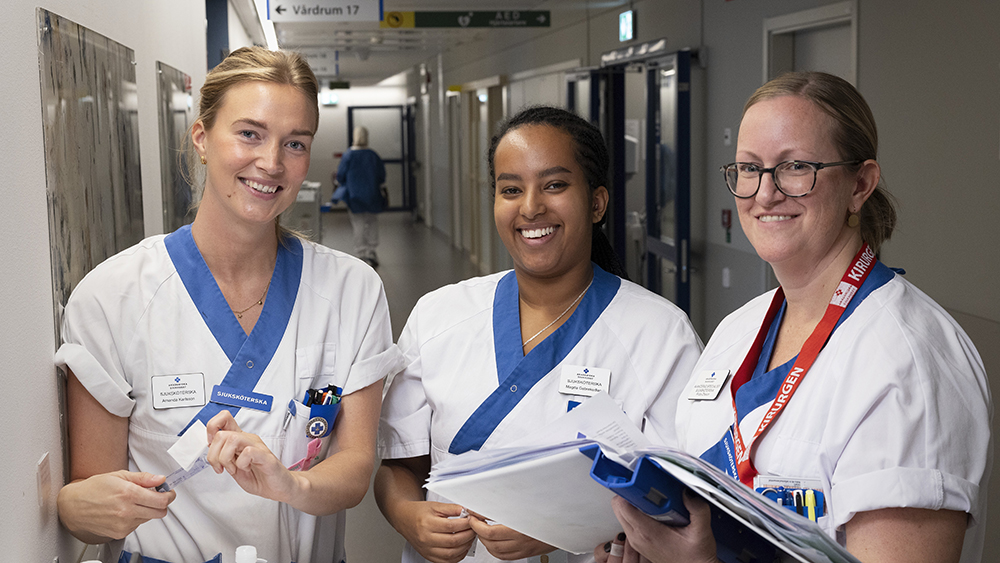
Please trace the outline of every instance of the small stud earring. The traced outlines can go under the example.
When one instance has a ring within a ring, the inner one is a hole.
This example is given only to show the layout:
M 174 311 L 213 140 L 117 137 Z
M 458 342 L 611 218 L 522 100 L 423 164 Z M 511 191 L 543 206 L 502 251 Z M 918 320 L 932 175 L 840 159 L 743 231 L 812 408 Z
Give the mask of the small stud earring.
M 847 220 L 847 225 L 851 228 L 855 228 L 859 226 L 860 220 L 860 216 L 855 212 L 851 211 L 849 216 Z
M 205 156 L 204 155 L 200 155 L 200 160 L 203 165 L 207 164 L 207 161 Z

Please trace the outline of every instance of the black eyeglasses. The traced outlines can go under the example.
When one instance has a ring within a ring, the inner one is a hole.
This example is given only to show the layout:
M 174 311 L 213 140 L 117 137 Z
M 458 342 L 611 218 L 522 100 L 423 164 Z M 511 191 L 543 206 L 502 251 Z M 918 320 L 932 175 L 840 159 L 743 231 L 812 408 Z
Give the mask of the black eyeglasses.
M 733 195 L 739 198 L 747 199 L 755 196 L 759 189 L 762 177 L 766 173 L 770 173 L 778 190 L 788 197 L 802 197 L 811 192 L 815 185 L 817 173 L 820 169 L 845 165 L 857 165 L 865 160 L 857 160 L 826 163 L 797 160 L 793 160 L 780 163 L 770 168 L 765 168 L 757 164 L 745 162 L 736 162 L 724 166 L 719 169 L 724 175 L 727 186 Z

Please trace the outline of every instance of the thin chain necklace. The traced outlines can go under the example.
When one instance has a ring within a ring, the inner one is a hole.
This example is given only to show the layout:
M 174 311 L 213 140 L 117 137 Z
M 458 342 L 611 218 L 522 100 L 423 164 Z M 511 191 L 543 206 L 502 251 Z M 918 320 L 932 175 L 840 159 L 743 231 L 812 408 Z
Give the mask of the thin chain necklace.
M 593 278 L 588 285 L 559 316 L 527 340 L 522 343 L 522 347 L 524 347 L 552 326 L 564 316 L 584 295 L 592 284 Z
M 232 309 L 238 319 L 242 319 L 243 314 L 252 308 L 256 306 L 262 306 L 264 297 L 265 297 L 270 285 L 270 281 L 269 281 L 259 299 L 255 302 L 246 308 L 240 311 L 236 311 L 235 309 Z

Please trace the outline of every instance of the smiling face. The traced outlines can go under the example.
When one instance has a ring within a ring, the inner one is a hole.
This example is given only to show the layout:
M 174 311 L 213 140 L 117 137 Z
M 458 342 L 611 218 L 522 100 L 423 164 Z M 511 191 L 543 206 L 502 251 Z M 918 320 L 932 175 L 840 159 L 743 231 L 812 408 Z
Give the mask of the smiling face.
M 814 191 L 803 197 L 789 198 L 776 189 L 771 174 L 764 174 L 757 195 L 748 199 L 735 199 L 743 230 L 761 258 L 777 268 L 786 263 L 807 268 L 818 266 L 834 256 L 859 233 L 845 226 L 849 210 L 858 210 L 869 192 L 858 193 L 859 174 L 854 167 L 844 166 L 818 170 Z M 787 160 L 834 162 L 843 160 L 833 141 L 834 120 L 812 102 L 802 97 L 786 95 L 760 101 L 747 109 L 740 126 L 736 157 L 737 161 L 754 163 L 768 168 Z
M 545 125 L 525 125 L 509 131 L 500 141 L 495 152 L 495 183 L 494 218 L 499 234 L 512 258 L 519 274 L 542 278 L 557 277 L 571 271 L 590 267 L 592 225 L 601 219 L 606 209 L 609 194 L 603 186 L 591 192 L 583 171 L 576 159 L 576 148 L 572 137 L 559 129 Z
M 295 87 L 260 81 L 249 81 L 232 87 L 227 91 L 211 128 L 207 130 L 200 120 L 192 127 L 192 140 L 196 150 L 207 162 L 205 189 L 199 212 L 207 212 L 223 220 L 233 220 L 253 223 L 269 224 L 294 201 L 309 168 L 311 145 L 315 128 L 315 112 L 310 105 L 315 103 Z

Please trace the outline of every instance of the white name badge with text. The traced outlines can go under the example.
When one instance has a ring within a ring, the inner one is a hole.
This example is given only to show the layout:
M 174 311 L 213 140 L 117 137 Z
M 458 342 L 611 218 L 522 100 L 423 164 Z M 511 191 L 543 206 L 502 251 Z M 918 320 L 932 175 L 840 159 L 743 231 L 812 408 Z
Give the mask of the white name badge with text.
M 153 409 L 205 406 L 206 402 L 206 395 L 203 373 L 191 373 L 187 374 L 160 375 L 151 377 L 151 390 Z
M 593 396 L 602 391 L 610 392 L 610 385 L 611 369 L 571 365 L 565 365 L 562 369 L 559 388 L 559 392 L 564 394 L 575 395 Z
M 715 400 L 724 386 L 730 374 L 730 370 L 703 370 L 694 376 L 695 382 L 688 397 L 689 400 Z

